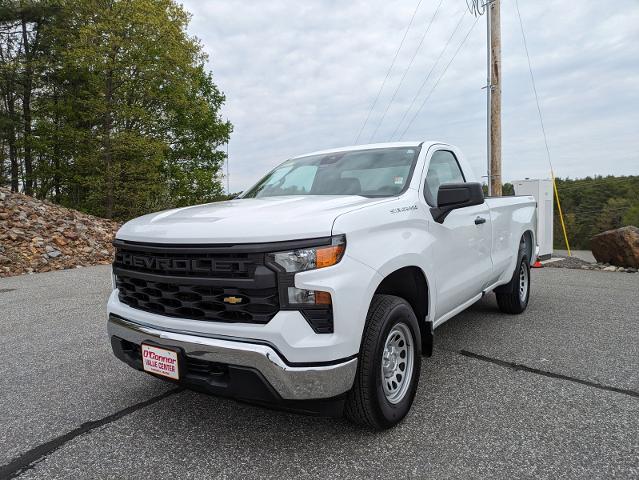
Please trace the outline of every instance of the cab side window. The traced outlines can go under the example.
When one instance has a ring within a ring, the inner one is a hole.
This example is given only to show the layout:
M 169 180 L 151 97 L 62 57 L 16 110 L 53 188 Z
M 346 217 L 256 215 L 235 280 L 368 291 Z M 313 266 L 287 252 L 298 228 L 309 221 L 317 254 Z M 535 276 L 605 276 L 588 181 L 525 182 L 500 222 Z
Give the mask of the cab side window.
M 433 153 L 427 173 L 424 188 L 424 192 L 427 202 L 432 206 L 436 206 L 437 202 L 437 195 L 440 185 L 447 183 L 464 183 L 465 179 L 457 161 L 453 153 L 446 150 L 440 150 Z

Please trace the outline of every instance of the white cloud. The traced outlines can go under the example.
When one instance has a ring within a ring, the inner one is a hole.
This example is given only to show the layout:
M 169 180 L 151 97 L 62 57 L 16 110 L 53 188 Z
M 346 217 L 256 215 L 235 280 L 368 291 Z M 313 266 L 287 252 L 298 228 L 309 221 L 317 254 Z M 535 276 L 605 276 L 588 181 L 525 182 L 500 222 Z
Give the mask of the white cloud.
M 405 0 L 312 1 L 187 0 L 183 4 L 193 15 L 190 31 L 202 40 L 216 81 L 228 98 L 224 113 L 236 127 L 230 142 L 231 191 L 243 190 L 274 166 L 290 156 L 324 148 L 352 144 L 376 95 L 417 2 Z M 594 0 L 533 2 L 519 0 L 556 175 L 576 177 L 597 174 L 639 174 L 639 90 L 639 4 L 634 0 L 619 0 L 609 9 Z M 461 146 L 480 176 L 485 168 L 485 59 L 485 20 L 481 19 L 404 139 L 441 139 Z M 548 165 L 513 0 L 503 0 L 501 13 L 503 65 L 503 178 L 548 177 Z M 465 6 L 464 0 L 443 0 L 441 10 L 374 141 L 385 141 L 390 136 L 445 43 Z M 387 84 L 360 141 L 368 141 L 439 1 L 423 1 Z M 468 15 L 415 105 L 422 102 L 474 19 Z

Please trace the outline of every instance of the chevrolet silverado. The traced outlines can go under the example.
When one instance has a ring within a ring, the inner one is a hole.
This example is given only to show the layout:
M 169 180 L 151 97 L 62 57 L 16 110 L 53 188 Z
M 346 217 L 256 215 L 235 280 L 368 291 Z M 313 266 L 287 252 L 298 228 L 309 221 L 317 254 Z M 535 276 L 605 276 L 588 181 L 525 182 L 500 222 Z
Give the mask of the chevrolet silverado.
M 112 293 L 108 302 L 108 331 L 114 355 L 132 367 L 191 388 L 261 404 L 319 414 L 343 413 L 351 420 L 375 429 L 391 428 L 407 414 L 415 396 L 423 356 L 431 356 L 435 329 L 492 291 L 502 312 L 515 315 L 525 310 L 530 294 L 530 266 L 537 254 L 535 238 L 536 204 L 532 197 L 487 198 L 459 148 L 440 142 L 406 142 L 358 146 L 322 151 L 296 157 L 281 164 L 236 199 L 154 213 L 127 222 L 116 235 Z

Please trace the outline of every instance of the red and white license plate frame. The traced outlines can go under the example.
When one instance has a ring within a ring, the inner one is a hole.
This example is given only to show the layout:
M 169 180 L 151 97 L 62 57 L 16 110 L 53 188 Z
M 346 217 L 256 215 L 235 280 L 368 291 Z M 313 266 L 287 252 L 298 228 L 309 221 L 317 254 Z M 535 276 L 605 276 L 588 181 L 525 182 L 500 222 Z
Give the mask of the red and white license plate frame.
M 146 372 L 176 380 L 180 380 L 179 367 L 179 360 L 178 351 L 150 344 L 142 343 L 141 350 L 143 369 Z

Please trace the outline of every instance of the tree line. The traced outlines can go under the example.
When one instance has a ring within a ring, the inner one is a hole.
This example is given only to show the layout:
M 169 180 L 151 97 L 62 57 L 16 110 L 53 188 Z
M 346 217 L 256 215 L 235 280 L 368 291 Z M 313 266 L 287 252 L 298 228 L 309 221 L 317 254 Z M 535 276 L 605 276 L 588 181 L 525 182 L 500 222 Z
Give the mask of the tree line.
M 568 238 L 571 248 L 576 249 L 590 249 L 590 239 L 595 235 L 604 231 L 618 228 L 629 225 L 639 226 L 639 176 L 595 176 L 581 179 L 557 179 L 556 183 L 560 201 L 564 216 Z M 557 205 L 555 200 L 554 227 L 554 247 L 565 249 L 565 243 L 561 227 Z
M 150 211 L 214 200 L 224 197 L 221 177 L 225 154 L 220 147 L 228 141 L 232 126 L 221 118 L 220 111 L 225 99 L 205 67 L 206 57 L 199 40 L 187 34 L 190 15 L 175 0 L 3 0 L 0 4 L 0 184 L 18 191 L 107 218 L 126 219 Z
M 566 227 L 567 235 L 571 249 L 590 249 L 590 240 L 595 234 L 629 225 L 639 226 L 639 176 L 610 176 L 601 176 L 587 177 L 580 179 L 556 178 L 556 184 Z M 553 241 L 555 249 L 566 249 L 556 196 L 554 196 L 554 210 Z M 503 188 L 503 195 L 515 195 L 514 186 L 510 183 L 504 183 Z

